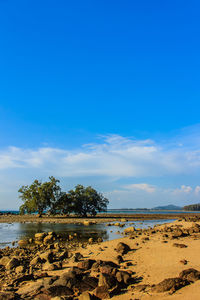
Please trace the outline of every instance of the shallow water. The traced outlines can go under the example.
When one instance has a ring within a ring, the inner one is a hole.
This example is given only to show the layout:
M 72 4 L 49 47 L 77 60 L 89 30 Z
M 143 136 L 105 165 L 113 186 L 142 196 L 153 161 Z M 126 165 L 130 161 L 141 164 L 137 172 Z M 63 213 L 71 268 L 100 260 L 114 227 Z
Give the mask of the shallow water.
M 87 240 L 91 237 L 95 239 L 101 237 L 104 241 L 109 240 L 116 239 L 122 236 L 121 234 L 126 227 L 133 226 L 137 228 L 146 228 L 155 226 L 157 224 L 161 224 L 171 222 L 174 220 L 146 220 L 144 221 L 134 221 L 126 222 L 126 224 L 123 228 L 113 225 L 108 227 L 105 223 L 101 223 L 88 226 L 84 226 L 83 224 L 65 224 L 43 223 L 0 223 L 0 248 L 11 246 L 13 241 L 17 241 L 20 239 L 29 238 L 33 237 L 35 233 L 40 232 L 49 232 L 53 231 L 59 234 L 64 237 L 66 237 L 70 234 L 76 233 L 78 239 L 83 241 Z

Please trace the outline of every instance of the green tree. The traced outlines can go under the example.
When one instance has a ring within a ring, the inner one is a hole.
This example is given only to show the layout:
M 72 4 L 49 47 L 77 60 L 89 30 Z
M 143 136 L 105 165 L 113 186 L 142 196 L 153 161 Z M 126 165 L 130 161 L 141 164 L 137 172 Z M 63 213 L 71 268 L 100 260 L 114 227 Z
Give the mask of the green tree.
M 88 213 L 89 214 L 93 216 L 94 216 L 99 212 L 103 212 L 107 210 L 107 206 L 109 202 L 107 198 L 106 198 L 100 193 L 99 193 L 94 189 L 91 186 L 85 187 L 81 185 L 77 185 L 74 190 L 71 190 L 67 193 L 66 198 L 68 203 L 70 203 L 70 210 L 77 214 L 77 215 L 86 217 Z
M 62 196 L 63 194 L 59 185 L 58 186 L 59 181 L 52 176 L 50 178 L 49 176 L 49 181 L 43 183 L 37 180 L 36 180 L 29 186 L 22 186 L 19 190 L 20 196 L 19 196 L 24 203 L 24 204 L 20 206 L 20 214 L 38 212 L 39 216 L 41 217 L 44 211 L 44 210 L 49 209 L 50 213 L 56 213 L 57 204 L 59 200 Z

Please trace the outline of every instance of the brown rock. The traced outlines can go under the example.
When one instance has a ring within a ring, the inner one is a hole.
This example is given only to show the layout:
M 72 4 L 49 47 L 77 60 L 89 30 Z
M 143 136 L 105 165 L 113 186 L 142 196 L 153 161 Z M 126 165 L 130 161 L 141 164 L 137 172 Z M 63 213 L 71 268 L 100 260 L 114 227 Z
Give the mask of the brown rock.
M 18 299 L 17 294 L 12 292 L 0 292 L 0 300 L 11 300 Z
M 94 295 L 97 297 L 101 299 L 110 299 L 110 294 L 107 287 L 105 286 L 98 286 L 94 291 Z
M 183 244 L 175 243 L 173 245 L 174 247 L 183 248 L 187 248 L 187 245 Z
M 120 271 L 116 273 L 116 277 L 117 281 L 123 283 L 128 284 L 130 281 L 131 277 L 130 273 L 129 273 L 125 271 Z
M 188 263 L 187 260 L 184 259 L 179 262 L 185 265 Z
M 104 286 L 108 288 L 109 289 L 114 288 L 116 286 L 117 282 L 116 278 L 114 276 L 107 274 L 103 274 L 101 273 L 99 277 L 98 287 L 99 286 Z
M 200 279 L 200 272 L 195 269 L 191 268 L 188 269 L 184 270 L 179 274 L 179 277 L 184 280 L 186 280 L 190 282 L 192 282 L 196 281 Z
M 95 260 L 87 259 L 89 260 L 85 260 L 78 263 L 77 267 L 84 270 L 89 270 L 95 262 Z
M 15 258 L 17 257 L 12 257 L 6 265 L 6 269 L 9 270 L 10 270 L 18 266 L 19 266 L 20 262 L 19 259 Z
M 126 244 L 122 242 L 121 242 L 117 244 L 116 251 L 120 253 L 122 255 L 127 253 L 131 250 L 129 246 Z
M 164 292 L 172 290 L 175 291 L 189 284 L 190 283 L 186 280 L 181 279 L 183 278 L 167 278 L 162 281 L 154 286 L 153 288 L 152 286 L 152 291 L 157 293 Z

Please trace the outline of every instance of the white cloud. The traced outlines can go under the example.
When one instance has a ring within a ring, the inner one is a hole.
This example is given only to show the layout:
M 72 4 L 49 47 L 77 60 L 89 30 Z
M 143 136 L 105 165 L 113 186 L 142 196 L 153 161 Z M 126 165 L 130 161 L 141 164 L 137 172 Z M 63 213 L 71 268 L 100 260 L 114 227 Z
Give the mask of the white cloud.
M 132 184 L 126 185 L 123 187 L 129 190 L 134 190 L 136 189 L 144 191 L 148 193 L 152 193 L 155 192 L 156 189 L 155 186 L 150 185 L 146 183 L 140 183 L 136 184 Z
M 101 191 L 107 191 L 112 200 L 113 206 L 115 206 L 115 201 L 119 201 L 119 206 L 122 207 L 124 201 L 127 201 L 127 207 L 145 205 L 145 202 L 156 206 L 162 198 L 163 204 L 168 204 L 172 203 L 177 204 L 182 201 L 186 205 L 190 201 L 197 201 L 200 191 L 200 187 L 198 184 L 200 168 L 200 144 L 199 131 L 194 131 L 191 138 L 179 135 L 178 138 L 169 139 L 164 142 L 157 142 L 150 139 L 139 140 L 134 138 L 127 138 L 116 135 L 110 135 L 101 137 L 98 143 L 87 144 L 75 149 L 61 148 L 54 148 L 45 146 L 38 148 L 31 149 L 16 147 L 9 147 L 5 149 L 0 149 L 0 206 L 2 199 L 11 194 L 10 198 L 15 204 L 15 196 L 17 199 L 17 190 L 20 185 L 29 184 L 36 178 L 45 180 L 51 175 L 61 179 L 65 189 L 79 183 L 95 185 Z M 162 187 L 156 186 L 158 177 L 163 182 L 169 182 L 175 178 L 178 188 Z M 191 182 L 191 178 L 196 180 L 196 186 L 190 186 L 186 181 Z M 154 186 L 147 182 L 155 182 Z M 134 198 L 134 204 L 131 202 Z
M 39 169 L 43 172 L 54 174 L 62 177 L 81 176 L 106 176 L 119 178 L 128 177 L 155 177 L 159 176 L 183 174 L 190 174 L 200 170 L 200 151 L 196 150 L 191 150 L 175 148 L 168 148 L 150 140 L 140 140 L 130 139 L 115 135 L 108 135 L 100 144 L 95 144 L 85 145 L 79 149 L 72 150 L 46 147 L 35 149 L 26 149 L 14 147 L 10 147 L 0 151 L 0 170 L 14 168 Z
M 200 194 L 200 186 L 196 186 L 195 190 L 195 194 L 198 195 Z
M 187 186 L 183 185 L 181 187 L 174 190 L 173 193 L 175 194 L 184 193 L 188 194 L 189 193 L 193 191 L 191 190 L 193 190 L 191 186 Z

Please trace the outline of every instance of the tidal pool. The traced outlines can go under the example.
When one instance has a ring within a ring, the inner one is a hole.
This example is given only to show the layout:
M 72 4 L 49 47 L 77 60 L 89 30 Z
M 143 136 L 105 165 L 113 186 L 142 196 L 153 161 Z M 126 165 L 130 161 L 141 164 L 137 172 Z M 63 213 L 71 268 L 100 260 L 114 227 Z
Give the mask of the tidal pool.
M 88 240 L 91 236 L 94 240 L 100 237 L 105 241 L 108 240 L 116 239 L 122 236 L 122 233 L 125 227 L 133 226 L 136 228 L 145 228 L 152 227 L 158 224 L 170 223 L 175 220 L 165 220 L 154 220 L 134 221 L 126 222 L 124 227 L 122 228 L 114 225 L 115 222 L 112 222 L 113 226 L 106 226 L 106 223 L 100 223 L 92 225 L 86 226 L 82 224 L 75 224 L 37 223 L 0 223 L 0 248 L 8 246 L 12 246 L 12 241 L 17 241 L 21 239 L 25 239 L 34 237 L 34 234 L 40 232 L 49 232 L 54 231 L 62 236 L 67 238 L 68 235 L 76 233 L 79 240 L 82 241 Z

